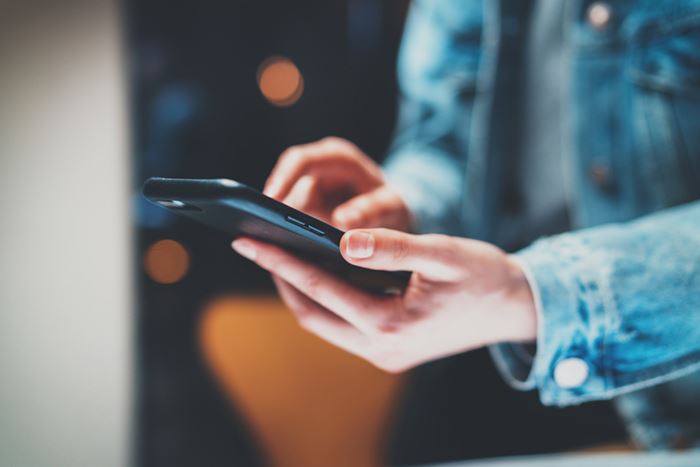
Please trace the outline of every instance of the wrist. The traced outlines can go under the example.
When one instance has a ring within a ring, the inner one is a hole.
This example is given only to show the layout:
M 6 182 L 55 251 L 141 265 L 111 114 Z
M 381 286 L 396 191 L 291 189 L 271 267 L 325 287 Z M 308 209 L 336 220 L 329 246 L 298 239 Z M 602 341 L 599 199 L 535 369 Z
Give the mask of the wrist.
M 527 277 L 518 261 L 514 259 L 510 254 L 506 258 L 508 273 L 508 284 L 506 295 L 506 309 L 510 310 L 509 323 L 507 327 L 509 332 L 506 332 L 502 341 L 511 341 L 521 342 L 534 341 L 537 336 L 537 317 L 536 306 L 533 292 Z

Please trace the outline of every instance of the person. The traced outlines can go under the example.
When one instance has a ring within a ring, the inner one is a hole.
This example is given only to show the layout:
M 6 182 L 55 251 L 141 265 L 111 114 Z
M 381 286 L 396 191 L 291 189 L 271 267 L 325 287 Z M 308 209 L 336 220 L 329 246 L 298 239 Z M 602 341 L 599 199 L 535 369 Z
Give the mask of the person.
M 482 2 L 418 0 L 411 5 L 397 67 L 402 99 L 395 141 L 383 169 L 349 141 L 333 137 L 287 149 L 281 156 L 266 184 L 265 193 L 347 230 L 339 247 L 348 263 L 372 269 L 414 271 L 409 286 L 402 296 L 372 296 L 273 246 L 246 238 L 234 241 L 233 248 L 271 272 L 280 294 L 305 329 L 391 373 L 488 345 L 497 367 L 516 389 L 538 389 L 542 404 L 560 406 L 613 398 L 634 440 L 642 447 L 660 449 L 700 446 L 700 242 L 700 6 L 689 0 L 670 2 L 604 2 L 554 0 Z

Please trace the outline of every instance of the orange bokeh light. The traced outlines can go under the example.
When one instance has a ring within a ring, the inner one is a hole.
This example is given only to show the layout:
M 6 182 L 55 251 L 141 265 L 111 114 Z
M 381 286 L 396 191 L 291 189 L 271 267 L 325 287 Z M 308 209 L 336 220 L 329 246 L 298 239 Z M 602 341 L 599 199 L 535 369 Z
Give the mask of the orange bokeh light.
M 289 59 L 282 57 L 271 57 L 263 62 L 258 69 L 257 77 L 258 85 L 262 94 L 271 104 L 282 107 L 287 107 L 297 102 L 303 93 L 304 87 L 303 77 L 295 64 Z
M 149 277 L 155 282 L 163 284 L 171 284 L 180 281 L 186 274 L 189 268 L 190 260 L 189 254 L 182 244 L 173 240 L 165 239 L 153 243 L 147 250 L 144 256 L 144 268 Z

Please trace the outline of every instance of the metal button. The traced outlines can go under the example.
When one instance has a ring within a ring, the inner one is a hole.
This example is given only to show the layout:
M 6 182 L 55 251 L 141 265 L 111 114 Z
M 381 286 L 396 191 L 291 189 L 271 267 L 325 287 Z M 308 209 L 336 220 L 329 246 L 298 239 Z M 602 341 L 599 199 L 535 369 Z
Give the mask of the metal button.
M 595 163 L 590 166 L 589 173 L 590 178 L 593 183 L 600 187 L 605 188 L 609 187 L 611 182 L 611 177 L 610 170 L 608 166 L 601 163 Z
M 286 220 L 289 222 L 302 227 L 306 227 L 306 223 L 302 221 L 291 216 L 286 216 Z
M 558 386 L 564 389 L 569 389 L 581 386 L 588 378 L 590 370 L 587 362 L 580 358 L 571 357 L 563 359 L 557 363 L 554 372 L 554 379 Z
M 324 236 L 325 234 L 326 233 L 322 230 L 309 224 L 310 225 L 307 225 L 308 230 L 309 230 L 316 234 L 320 236 Z
M 612 18 L 612 10 L 609 4 L 602 2 L 594 2 L 588 8 L 586 16 L 589 24 L 595 29 L 602 30 L 608 26 Z

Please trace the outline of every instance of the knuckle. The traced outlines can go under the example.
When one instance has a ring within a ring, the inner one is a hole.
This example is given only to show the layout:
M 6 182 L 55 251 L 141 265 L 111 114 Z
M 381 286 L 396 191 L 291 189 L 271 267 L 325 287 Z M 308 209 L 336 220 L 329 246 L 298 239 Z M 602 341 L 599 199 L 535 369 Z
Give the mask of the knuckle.
M 339 137 L 333 136 L 329 136 L 324 138 L 320 141 L 326 151 L 333 152 L 344 156 L 355 157 L 360 152 L 358 148 L 354 144 L 349 141 Z
M 389 217 L 396 212 L 396 205 L 391 201 L 393 200 L 382 200 L 376 204 L 375 208 L 374 208 L 378 216 L 383 217 Z
M 408 366 L 404 364 L 390 364 L 384 368 L 384 372 L 385 371 L 392 374 L 398 374 L 403 372 L 407 370 Z
M 323 282 L 323 278 L 319 272 L 314 271 L 308 273 L 304 279 L 303 284 L 305 291 L 310 295 L 314 295 L 318 292 L 321 287 Z
M 295 145 L 297 146 L 292 146 L 287 149 L 280 155 L 279 162 L 286 164 L 294 160 L 300 159 L 306 154 L 302 146 Z
M 452 264 L 458 261 L 461 254 L 461 246 L 458 239 L 450 236 L 439 234 L 430 234 L 424 236 L 424 239 L 428 244 L 436 246 L 435 250 L 435 255 L 442 261 L 449 264 Z
M 388 320 L 378 324 L 376 329 L 379 336 L 394 336 L 398 334 L 401 329 L 401 325 L 392 320 Z
M 404 331 L 408 322 L 404 306 L 400 298 L 396 297 L 389 300 L 384 306 L 385 311 L 378 323 L 376 327 L 379 338 L 386 337 L 383 343 L 385 347 L 394 347 L 396 343 L 397 335 Z
M 329 145 L 337 145 L 346 143 L 346 140 L 336 136 L 326 136 L 320 140 L 321 143 Z
M 396 238 L 393 242 L 391 250 L 392 259 L 397 262 L 402 261 L 408 256 L 410 248 L 406 239 L 402 236 Z
M 354 220 L 360 221 L 364 220 L 365 216 L 365 209 L 356 202 L 354 202 L 350 205 L 348 205 L 347 209 L 343 209 L 343 212 L 350 215 Z
M 401 361 L 397 359 L 391 357 L 387 358 L 375 357 L 370 360 L 373 365 L 382 370 L 388 373 L 395 374 L 405 371 L 408 367 L 408 365 Z
M 310 314 L 306 311 L 300 311 L 297 320 L 299 326 L 305 331 L 313 333 L 315 328 L 315 322 Z
M 312 315 L 313 311 L 311 307 L 306 301 L 302 300 L 296 300 L 293 306 L 293 310 L 295 315 L 297 319 L 300 323 L 308 321 Z
M 357 210 L 354 214 L 352 224 L 355 226 L 361 226 L 366 225 L 369 219 L 368 218 L 367 213 L 361 210 Z
M 351 147 L 351 143 L 344 139 L 336 136 L 328 136 L 321 139 L 320 143 L 329 148 L 340 149 L 348 149 Z
M 371 210 L 373 206 L 371 200 L 366 196 L 361 196 L 356 198 L 353 204 L 355 209 L 359 210 L 360 211 L 369 211 Z
M 300 146 L 296 145 L 292 145 L 294 146 L 290 146 L 283 151 L 278 159 L 282 160 L 290 157 L 290 154 L 294 154 L 300 151 Z
M 443 243 L 443 242 L 451 240 L 451 237 L 443 234 L 426 234 L 421 236 L 423 239 L 430 243 L 437 244 Z

